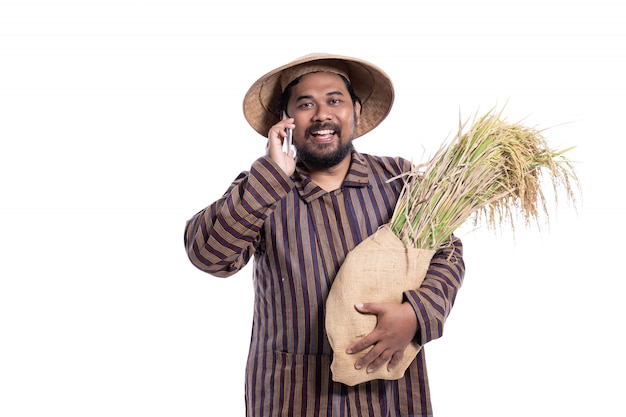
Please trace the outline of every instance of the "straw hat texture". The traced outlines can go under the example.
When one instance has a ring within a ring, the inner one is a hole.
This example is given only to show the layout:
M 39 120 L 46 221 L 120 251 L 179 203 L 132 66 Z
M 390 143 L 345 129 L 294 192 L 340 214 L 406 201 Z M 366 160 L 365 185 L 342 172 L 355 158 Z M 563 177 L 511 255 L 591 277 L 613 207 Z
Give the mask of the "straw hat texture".
M 279 121 L 280 103 L 280 98 L 285 87 L 297 77 L 310 73 L 324 71 L 336 73 L 344 76 L 349 80 L 357 96 L 361 99 L 362 105 L 361 120 L 356 132 L 355 138 L 363 135 L 378 126 L 390 112 L 394 98 L 394 92 L 393 85 L 388 75 L 378 67 L 362 59 L 321 53 L 316 53 L 305 56 L 271 71 L 260 78 L 251 86 L 245 96 L 243 104 L 244 115 L 251 127 L 261 135 L 266 138 L 270 128 Z

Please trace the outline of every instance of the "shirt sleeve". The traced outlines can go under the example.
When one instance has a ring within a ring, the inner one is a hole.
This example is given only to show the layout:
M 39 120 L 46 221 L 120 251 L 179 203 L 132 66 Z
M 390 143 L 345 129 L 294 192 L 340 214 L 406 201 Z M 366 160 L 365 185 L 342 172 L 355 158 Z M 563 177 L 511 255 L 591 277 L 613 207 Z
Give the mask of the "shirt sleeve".
M 245 266 L 250 259 L 260 239 L 260 231 L 267 216 L 274 209 L 276 202 L 285 197 L 293 187 L 293 181 L 268 157 L 261 157 L 253 163 L 250 171 L 240 174 L 221 198 L 191 218 L 186 224 L 184 240 L 187 254 L 193 265 L 203 271 L 219 277 L 229 277 Z
M 422 284 L 419 289 L 404 292 L 404 299 L 410 303 L 416 312 L 419 328 L 416 336 L 419 344 L 423 345 L 442 336 L 444 324 L 453 306 L 457 294 L 462 284 L 465 272 L 465 265 L 463 259 L 463 249 L 461 240 L 453 236 L 450 243 L 436 252 L 431 261 L 429 269 Z

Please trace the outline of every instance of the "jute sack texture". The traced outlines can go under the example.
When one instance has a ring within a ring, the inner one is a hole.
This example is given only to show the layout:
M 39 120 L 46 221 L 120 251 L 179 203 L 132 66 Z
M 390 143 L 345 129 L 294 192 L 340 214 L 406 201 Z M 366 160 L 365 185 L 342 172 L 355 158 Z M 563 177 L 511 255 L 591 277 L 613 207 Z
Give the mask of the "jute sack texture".
M 401 378 L 422 347 L 414 341 L 406 348 L 401 361 L 392 371 L 387 371 L 387 363 L 372 373 L 367 373 L 365 368 L 356 371 L 354 363 L 371 349 L 348 355 L 346 351 L 348 347 L 374 330 L 377 320 L 375 315 L 359 313 L 355 307 L 355 303 L 386 302 L 402 302 L 404 291 L 418 288 L 424 279 L 435 251 L 407 248 L 396 236 L 386 224 L 349 252 L 332 285 L 326 302 L 325 321 L 326 330 L 333 352 L 333 360 L 331 366 L 333 380 L 350 386 L 376 379 L 392 380 Z

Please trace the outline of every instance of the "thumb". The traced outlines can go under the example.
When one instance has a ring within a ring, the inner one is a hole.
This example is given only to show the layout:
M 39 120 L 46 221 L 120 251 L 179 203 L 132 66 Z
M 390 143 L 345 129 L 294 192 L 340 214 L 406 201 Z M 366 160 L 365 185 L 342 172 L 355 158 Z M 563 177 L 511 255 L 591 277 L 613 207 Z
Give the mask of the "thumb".
M 375 303 L 356 303 L 355 306 L 356 310 L 360 312 L 360 313 L 369 314 L 376 314 L 378 310 L 377 308 L 377 304 Z

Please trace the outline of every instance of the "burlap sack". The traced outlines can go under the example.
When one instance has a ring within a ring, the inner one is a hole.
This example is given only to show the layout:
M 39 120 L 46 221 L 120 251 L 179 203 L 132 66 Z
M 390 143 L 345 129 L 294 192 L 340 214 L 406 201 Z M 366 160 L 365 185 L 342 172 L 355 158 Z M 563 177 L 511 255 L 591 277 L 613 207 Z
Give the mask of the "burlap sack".
M 386 224 L 354 248 L 347 256 L 330 290 L 326 304 L 325 321 L 326 331 L 334 354 L 331 368 L 333 380 L 351 386 L 374 379 L 384 379 L 391 380 L 401 378 L 422 347 L 413 341 L 405 350 L 401 363 L 390 372 L 385 364 L 373 373 L 368 374 L 365 368 L 356 371 L 354 365 L 357 360 L 366 354 L 369 349 L 355 354 L 347 355 L 346 348 L 373 331 L 376 325 L 376 316 L 359 313 L 355 308 L 355 303 L 384 302 L 402 302 L 404 291 L 418 288 L 424 279 L 435 251 L 407 248 L 393 233 Z

